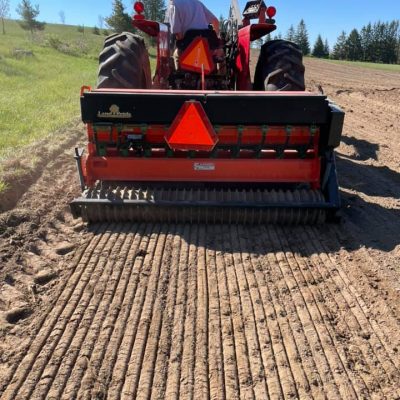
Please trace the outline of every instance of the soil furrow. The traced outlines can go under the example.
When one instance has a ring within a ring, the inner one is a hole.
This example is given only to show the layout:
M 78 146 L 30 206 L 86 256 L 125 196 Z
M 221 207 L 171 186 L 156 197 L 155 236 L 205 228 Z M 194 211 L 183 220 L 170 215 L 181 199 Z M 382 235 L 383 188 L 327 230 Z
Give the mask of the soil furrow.
M 277 292 L 274 287 L 273 264 L 270 263 L 266 254 L 269 250 L 266 245 L 269 241 L 260 229 L 256 229 L 253 234 L 261 240 L 254 242 L 254 252 L 251 260 L 255 270 L 256 279 L 259 289 L 266 318 L 266 324 L 270 333 L 272 348 L 276 359 L 275 366 L 271 367 L 275 369 L 278 376 L 279 387 L 281 393 L 278 398 L 292 398 L 296 397 L 297 393 L 296 385 L 290 365 L 290 358 L 283 340 L 287 327 L 284 320 L 277 318 L 281 311 L 280 302 L 276 297 Z M 289 347 L 294 343 L 293 336 L 289 337 Z
M 303 237 L 301 230 L 297 232 L 298 241 L 289 235 L 288 229 L 285 229 L 286 235 L 280 235 L 284 244 L 286 240 L 290 247 L 291 251 L 290 258 L 294 264 L 293 270 L 300 287 L 304 287 L 305 297 L 312 296 L 315 302 L 316 308 L 318 315 L 318 324 L 322 326 L 321 331 L 324 347 L 330 349 L 327 353 L 333 352 L 335 358 L 338 365 L 332 370 L 337 381 L 338 386 L 347 391 L 345 397 L 357 398 L 359 394 L 368 394 L 365 383 L 354 371 L 348 369 L 346 357 L 343 347 L 340 343 L 341 333 L 335 329 L 337 322 L 337 316 L 340 311 L 338 304 L 332 297 L 332 293 L 341 293 L 337 286 L 327 287 L 329 277 L 326 272 L 323 277 L 319 272 L 319 268 L 324 269 L 325 265 L 319 261 L 317 256 L 311 254 L 310 258 L 316 257 L 314 262 L 310 263 L 306 262 L 299 254 L 308 245 L 310 241 L 307 237 Z M 342 305 L 342 310 L 346 315 L 351 309 L 346 305 Z
M 303 237 L 301 230 L 297 233 L 298 241 L 289 235 L 287 230 L 285 230 L 287 239 L 293 252 L 294 259 L 298 267 L 294 267 L 299 270 L 303 276 L 299 281 L 307 281 L 311 283 L 307 288 L 312 292 L 315 299 L 317 299 L 319 312 L 325 325 L 329 338 L 336 350 L 341 363 L 341 369 L 334 372 L 340 372 L 346 374 L 348 379 L 352 384 L 355 391 L 350 389 L 353 396 L 359 395 L 368 397 L 368 390 L 364 381 L 359 375 L 358 371 L 354 371 L 348 365 L 345 351 L 346 345 L 345 338 L 338 322 L 338 316 L 341 308 L 346 315 L 350 309 L 346 306 L 339 307 L 337 300 L 334 299 L 335 295 L 340 296 L 340 290 L 337 286 L 328 284 L 330 277 L 330 272 L 322 261 L 311 250 L 308 252 L 313 262 L 307 262 L 300 254 L 305 252 L 306 247 L 310 247 L 309 240 Z M 348 327 L 346 318 L 342 322 Z
M 366 372 L 367 376 L 374 376 L 373 380 L 368 387 L 380 386 L 382 382 L 388 381 L 387 384 L 394 378 L 399 384 L 399 379 L 398 370 L 385 350 L 381 341 L 371 324 L 371 320 L 364 312 L 357 300 L 356 296 L 350 292 L 349 282 L 345 277 L 342 271 L 341 262 L 335 264 L 338 273 L 334 282 L 340 290 L 338 292 L 342 298 L 341 307 L 345 315 L 346 321 L 349 325 L 347 328 L 358 333 L 353 336 L 353 341 L 356 337 L 357 348 L 363 353 L 362 362 L 366 365 L 370 364 Z M 325 261 L 324 264 L 328 264 L 335 265 L 329 255 L 324 252 L 323 248 L 320 254 Z M 319 241 L 311 240 L 317 248 L 321 245 Z M 314 234 L 308 231 L 308 237 L 315 238 Z M 392 393 L 392 388 L 385 395 Z M 330 282 L 327 278 L 324 282 Z
M 112 398 L 122 398 L 121 392 L 127 377 L 128 362 L 131 358 L 134 344 L 138 329 L 138 325 L 143 311 L 143 307 L 147 292 L 149 278 L 151 274 L 152 266 L 151 260 L 153 259 L 159 234 L 161 227 L 149 231 L 149 244 L 144 259 L 139 261 L 141 265 L 138 288 L 135 292 L 133 300 L 128 311 L 129 315 L 126 324 L 127 329 L 121 330 L 123 335 L 122 341 L 120 342 L 116 358 L 111 376 L 111 380 L 107 388 L 107 397 Z M 103 360 L 103 365 L 108 361 Z
M 254 384 L 251 371 L 250 362 L 250 355 L 246 336 L 245 321 L 243 315 L 241 294 L 238 287 L 232 248 L 232 238 L 230 238 L 230 228 L 224 225 L 221 230 L 221 237 L 225 237 L 226 241 L 223 246 L 223 263 L 221 266 L 225 270 L 227 289 L 232 315 L 233 335 L 235 338 L 235 346 L 239 385 L 240 396 L 247 399 L 251 399 L 255 397 L 254 388 Z
M 236 286 L 238 289 L 238 297 L 240 300 L 240 307 L 244 322 L 244 328 L 248 351 L 249 363 L 251 374 L 252 382 L 255 398 L 261 398 L 268 399 L 268 392 L 265 377 L 265 372 L 263 360 L 261 354 L 260 338 L 257 329 L 257 321 L 253 303 L 250 296 L 250 290 L 246 275 L 243 269 L 244 268 L 242 259 L 243 255 L 237 247 L 237 250 L 233 252 L 233 258 L 236 281 Z M 231 243 L 239 243 L 240 239 L 236 229 L 230 229 L 230 235 Z
M 209 356 L 209 361 L 210 399 L 215 400 L 219 399 L 223 400 L 227 399 L 226 392 L 225 375 L 224 354 L 222 332 L 221 299 L 219 288 L 218 275 L 216 261 L 216 251 L 211 246 L 215 241 L 214 233 L 212 229 L 208 229 L 206 241 L 206 264 L 208 279 L 209 305 L 208 324 L 209 339 L 208 340 L 209 348 L 208 352 Z
M 108 261 L 110 256 L 116 256 L 120 248 L 118 244 L 121 238 L 117 235 L 114 240 L 108 240 L 100 255 L 98 262 L 94 263 L 92 268 L 86 270 L 80 279 L 78 286 L 83 285 L 82 289 L 75 290 L 66 308 L 59 318 L 60 324 L 54 328 L 52 333 L 48 339 L 40 354 L 33 365 L 31 372 L 26 379 L 24 389 L 18 396 L 26 398 L 35 397 L 34 392 L 40 385 L 41 378 L 45 380 L 44 385 L 46 388 L 47 380 L 51 381 L 54 377 L 52 374 L 52 367 L 50 364 L 50 370 L 46 376 L 46 367 L 53 357 L 60 359 L 64 354 L 85 313 L 89 306 L 91 300 L 94 295 L 102 275 L 93 273 L 96 270 L 97 264 L 101 264 L 101 271 L 110 263 Z M 110 271 L 106 271 L 104 275 L 106 278 Z M 43 396 L 38 395 L 38 398 L 43 398 Z
M 183 350 L 184 336 L 184 331 L 188 293 L 189 261 L 189 248 L 192 237 L 192 230 L 190 229 L 190 225 L 185 225 L 184 230 L 183 238 L 181 238 L 181 247 L 179 257 L 179 278 L 177 290 L 174 314 L 172 334 L 171 340 L 172 340 L 169 360 L 168 365 L 168 375 L 166 381 L 166 392 L 165 398 L 172 399 L 179 399 L 180 395 L 180 388 L 181 366 Z
M 108 312 L 108 308 L 110 301 L 113 297 L 121 275 L 121 268 L 117 267 L 126 261 L 123 255 L 128 247 L 131 245 L 130 236 L 126 234 L 129 232 L 130 226 L 126 224 L 121 231 L 122 235 L 113 247 L 113 251 L 109 256 L 106 264 L 102 270 L 94 273 L 93 276 L 100 275 L 98 282 L 94 286 L 94 291 L 90 300 L 89 304 L 85 304 L 82 298 L 80 302 L 71 318 L 66 331 L 53 352 L 51 357 L 32 395 L 33 398 L 58 398 L 62 394 L 63 388 L 70 376 L 70 369 L 76 362 L 77 355 L 85 340 L 90 328 L 100 324 Z M 83 317 L 79 322 L 77 316 L 80 311 Z M 52 393 L 48 393 L 52 385 L 55 389 Z M 63 359 L 62 365 L 56 360 Z M 100 322 L 96 323 L 96 317 L 100 318 Z M 85 348 L 89 345 L 85 344 Z
M 90 256 L 96 247 L 98 240 L 89 241 L 79 249 L 77 251 L 71 263 L 71 271 L 66 278 L 66 280 L 59 286 L 57 293 L 54 297 L 53 303 L 56 304 L 59 302 L 73 275 L 78 274 L 78 270 L 83 274 L 83 269 L 77 269 L 84 264 L 84 260 Z M 51 315 L 45 314 L 41 319 L 35 328 L 37 336 L 33 337 L 28 346 L 23 350 L 22 354 L 25 356 L 31 353 L 33 348 L 40 351 L 47 337 L 44 337 L 38 334 L 45 326 L 49 327 L 51 323 L 55 324 L 56 318 L 51 319 Z M 9 375 L 4 378 L 3 384 L 10 384 L 11 380 L 16 377 L 17 366 L 22 363 L 22 357 L 10 371 Z M 30 360 L 34 360 L 34 356 L 31 354 Z M 53 310 L 53 315 L 55 315 L 56 310 Z M 41 345 L 37 343 L 37 341 L 41 341 Z M 62 308 L 57 310 L 62 311 Z M 50 332 L 51 328 L 47 331 Z
M 247 283 L 250 289 L 250 293 L 255 314 L 256 326 L 257 332 L 259 339 L 259 346 L 263 363 L 264 375 L 268 391 L 269 398 L 274 399 L 282 398 L 282 389 L 280 383 L 276 365 L 277 361 L 272 343 L 270 330 L 267 321 L 267 316 L 263 306 L 263 302 L 259 285 L 262 284 L 257 279 L 250 253 L 254 254 L 254 245 L 248 241 L 253 237 L 242 227 L 238 227 L 238 236 L 243 265 Z
M 209 297 L 208 293 L 209 287 L 206 264 L 206 254 L 205 250 L 206 242 L 206 227 L 202 224 L 199 229 L 199 237 L 197 259 L 197 304 L 196 333 L 195 366 L 194 374 L 195 374 L 194 390 L 193 397 L 200 400 L 210 397 L 209 377 L 208 358 L 209 360 L 208 347 L 208 339 L 209 335 L 208 331 Z
M 136 399 L 146 399 L 150 398 L 152 388 L 152 384 L 156 366 L 157 353 L 161 335 L 161 331 L 163 316 L 165 314 L 166 300 L 168 289 L 171 270 L 172 254 L 174 249 L 173 244 L 174 233 L 177 229 L 171 227 L 163 245 L 162 249 L 159 254 L 160 259 L 153 260 L 153 269 L 155 266 L 154 264 L 160 264 L 160 269 L 154 302 L 151 308 L 151 323 L 148 328 L 146 343 L 142 346 L 145 350 L 142 362 L 138 368 L 140 377 L 135 395 Z
M 128 362 L 124 385 L 122 389 L 121 398 L 129 398 L 136 397 L 143 364 L 144 358 L 149 337 L 149 331 L 153 316 L 154 305 L 157 300 L 157 292 L 160 279 L 160 275 L 162 267 L 162 257 L 164 249 L 168 252 L 172 250 L 170 245 L 165 248 L 167 234 L 165 233 L 167 229 L 163 226 L 160 234 L 157 238 L 155 250 L 152 258 L 148 262 L 148 272 L 150 276 L 147 287 L 146 293 L 134 342 Z M 155 316 L 156 324 L 159 323 L 159 317 L 161 310 L 156 310 Z M 158 330 L 150 332 L 153 334 Z
M 387 337 L 386 328 L 377 324 L 348 274 L 351 269 L 343 249 L 341 259 L 337 261 L 337 253 L 329 248 L 340 249 L 335 230 L 320 232 L 315 228 L 245 227 L 186 225 L 155 227 L 144 224 L 140 226 L 123 225 L 98 228 L 87 248 L 88 254 L 81 258 L 50 313 L 50 322 L 44 322 L 33 342 L 42 343 L 23 382 L 16 380 L 7 390 L 4 398 L 28 398 L 37 399 L 78 398 L 82 399 L 103 398 L 232 398 L 388 398 L 398 391 L 398 373 L 396 352 L 380 338 Z M 369 253 L 361 253 L 356 262 L 361 262 Z M 48 335 L 45 343 L 37 339 Z
M 108 381 L 101 368 L 102 361 L 106 357 L 108 366 L 112 365 L 112 358 L 109 353 L 105 356 L 109 348 L 112 348 L 115 340 L 118 336 L 118 331 L 119 323 L 123 318 L 124 305 L 126 292 L 133 275 L 133 265 L 137 255 L 139 246 L 143 243 L 147 243 L 144 226 L 138 227 L 135 226 L 132 230 L 132 241 L 131 246 L 124 251 L 124 262 L 119 261 L 116 269 L 121 271 L 121 276 L 110 300 L 107 313 L 104 318 L 97 324 L 91 326 L 90 330 L 85 343 L 81 347 L 75 362 L 71 365 L 72 369 L 69 378 L 61 392 L 59 397 L 66 398 L 75 398 L 81 386 L 83 393 L 88 394 L 96 385 L 96 390 L 100 394 L 105 391 Z M 90 397 L 86 395 L 81 395 L 81 398 Z M 80 381 L 80 386 L 75 383 Z M 133 294 L 134 289 L 130 287 Z M 108 371 L 107 378 L 110 372 Z
M 192 227 L 193 231 L 191 235 L 189 247 L 188 266 L 187 296 L 185 321 L 184 325 L 182 354 L 180 372 L 180 381 L 179 398 L 193 399 L 194 384 L 195 376 L 194 377 L 196 342 L 196 327 L 197 309 L 196 305 L 197 301 L 197 252 L 199 228 L 198 224 Z
M 23 366 L 16 372 L 13 379 L 5 392 L 5 398 L 13 399 L 16 398 L 17 394 L 23 383 L 27 381 L 28 374 L 32 371 L 33 367 L 44 348 L 48 343 L 50 336 L 58 332 L 63 332 L 64 327 L 58 328 L 59 322 L 64 323 L 60 316 L 67 309 L 71 315 L 74 310 L 74 304 L 72 301 L 75 293 L 74 289 L 79 286 L 81 295 L 87 283 L 90 272 L 94 267 L 92 263 L 89 267 L 86 263 L 93 253 L 98 257 L 104 247 L 106 246 L 109 235 L 105 235 L 101 240 L 94 239 L 90 244 L 87 251 L 80 261 L 69 280 L 65 284 L 64 289 L 59 299 L 42 326 L 40 331 L 34 339 L 24 358 L 19 365 Z M 89 274 L 87 271 L 89 268 Z
M 344 362 L 337 348 L 330 330 L 329 317 L 330 314 L 326 297 L 323 296 L 319 290 L 319 281 L 315 279 L 312 270 L 315 268 L 299 265 L 293 253 L 294 251 L 286 240 L 290 235 L 284 235 L 282 230 L 278 230 L 277 232 L 283 246 L 287 249 L 286 256 L 294 278 L 299 286 L 301 295 L 306 304 L 318 336 L 320 340 L 332 372 L 332 375 L 343 398 L 357 398 L 356 391 L 351 381 L 348 376 L 344 377 L 346 373 Z
M 240 390 L 238 364 L 236 353 L 236 347 L 233 322 L 233 313 L 228 290 L 226 273 L 225 271 L 224 252 L 223 247 L 225 238 L 221 227 L 214 234 L 215 242 L 217 246 L 216 255 L 216 268 L 218 287 L 220 306 L 222 343 L 223 351 L 223 359 L 225 375 L 225 390 L 227 399 L 238 399 L 240 395 Z
M 151 396 L 152 399 L 161 399 L 165 398 L 166 387 L 166 383 L 168 375 L 168 363 L 171 352 L 172 342 L 173 321 L 174 321 L 177 292 L 180 277 L 179 258 L 181 252 L 182 238 L 184 230 L 182 225 L 178 226 L 175 234 L 173 238 L 173 249 L 170 266 L 170 276 L 162 322 L 155 366 L 151 387 L 152 387 Z
M 301 361 L 304 357 L 313 357 L 320 380 L 314 380 L 313 384 L 317 385 L 321 384 L 325 393 L 329 396 L 335 397 L 339 397 L 339 392 L 334 382 L 330 365 L 314 322 L 312 317 L 317 315 L 310 314 L 310 307 L 314 306 L 311 300 L 302 298 L 301 290 L 292 276 L 288 262 L 273 229 L 269 228 L 264 231 L 267 240 L 271 243 L 271 249 L 268 253 L 268 258 L 271 265 L 275 281 L 274 283 L 278 317 L 286 326 L 285 332 L 288 342 L 286 346 L 286 350 L 289 356 L 290 366 L 296 378 L 297 386 L 297 390 L 305 391 L 309 391 L 309 383 L 304 371 Z

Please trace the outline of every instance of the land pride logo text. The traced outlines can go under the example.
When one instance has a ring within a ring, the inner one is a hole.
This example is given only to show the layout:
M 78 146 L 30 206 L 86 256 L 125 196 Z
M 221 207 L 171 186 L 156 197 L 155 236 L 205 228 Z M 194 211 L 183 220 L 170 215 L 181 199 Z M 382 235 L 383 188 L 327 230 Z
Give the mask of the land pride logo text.
M 102 112 L 98 111 L 97 117 L 100 118 L 132 118 L 132 114 L 128 112 L 120 112 L 120 109 L 118 105 L 113 104 L 113 105 L 110 106 L 109 112 Z

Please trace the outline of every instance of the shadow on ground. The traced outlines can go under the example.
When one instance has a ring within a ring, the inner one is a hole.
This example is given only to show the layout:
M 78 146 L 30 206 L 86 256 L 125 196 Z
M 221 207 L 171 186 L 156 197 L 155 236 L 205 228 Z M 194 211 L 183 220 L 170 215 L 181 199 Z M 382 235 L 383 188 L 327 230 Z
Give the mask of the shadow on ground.
M 362 246 L 388 252 L 396 248 L 400 243 L 400 209 L 392 206 L 400 196 L 400 174 L 389 168 L 363 164 L 340 154 L 338 160 L 338 172 L 343 203 L 342 220 L 339 224 L 328 224 L 313 226 L 289 226 L 285 227 L 269 226 L 259 226 L 197 225 L 154 224 L 149 232 L 178 233 L 184 236 L 187 242 L 202 246 L 219 251 L 265 254 L 266 252 L 289 251 L 295 251 L 305 256 L 315 253 L 315 244 L 322 242 L 326 252 L 336 252 L 343 248 L 349 251 L 356 250 Z M 120 225 L 95 225 L 89 228 L 94 231 L 106 229 L 117 233 L 120 229 L 126 231 L 126 225 L 122 229 Z M 133 224 L 130 229 L 137 229 L 146 225 Z M 299 242 L 296 238 L 303 238 Z M 310 242 L 310 246 L 304 244 Z
M 372 143 L 365 140 L 358 139 L 354 137 L 350 136 L 342 136 L 341 141 L 349 146 L 353 146 L 356 153 L 348 158 L 355 159 L 353 160 L 365 161 L 369 159 L 378 160 L 378 152 L 380 148 L 380 145 L 376 143 Z

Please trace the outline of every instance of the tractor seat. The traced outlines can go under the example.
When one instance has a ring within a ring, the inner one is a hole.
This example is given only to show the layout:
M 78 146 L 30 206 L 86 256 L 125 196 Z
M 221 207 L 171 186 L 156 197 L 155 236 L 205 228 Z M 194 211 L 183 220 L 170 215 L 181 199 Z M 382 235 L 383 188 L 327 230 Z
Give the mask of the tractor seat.
M 186 32 L 184 38 L 176 41 L 176 45 L 179 50 L 183 51 L 192 43 L 194 39 L 200 36 L 206 38 L 209 44 L 211 50 L 215 50 L 222 47 L 221 41 L 218 37 L 216 33 L 213 29 L 207 29 L 203 30 L 190 30 Z

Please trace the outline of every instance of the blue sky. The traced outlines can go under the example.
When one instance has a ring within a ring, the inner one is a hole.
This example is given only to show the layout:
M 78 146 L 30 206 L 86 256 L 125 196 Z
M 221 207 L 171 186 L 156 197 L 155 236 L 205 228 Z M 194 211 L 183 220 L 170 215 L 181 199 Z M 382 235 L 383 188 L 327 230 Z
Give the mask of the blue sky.
M 342 30 L 348 32 L 354 28 L 359 28 L 371 21 L 374 22 L 379 20 L 386 21 L 400 18 L 400 0 L 382 0 L 378 1 L 364 0 L 271 0 L 271 4 L 266 0 L 266 5 L 274 5 L 277 9 L 276 19 L 278 30 L 284 35 L 291 24 L 297 25 L 301 18 L 305 20 L 309 33 L 312 44 L 319 33 L 333 45 Z M 65 12 L 67 24 L 91 26 L 97 24 L 99 15 L 106 16 L 110 15 L 112 7 L 112 0 L 64 0 L 60 1 L 48 0 L 32 0 L 32 4 L 38 4 L 40 8 L 39 20 L 54 23 L 60 23 L 59 13 L 61 9 Z M 203 2 L 214 14 L 227 16 L 231 0 L 203 0 Z M 20 0 L 11 0 L 10 5 L 12 18 L 19 17 L 15 11 Z M 132 1 L 125 0 L 126 10 L 130 12 L 132 8 Z M 239 0 L 239 4 L 242 10 L 247 1 Z

